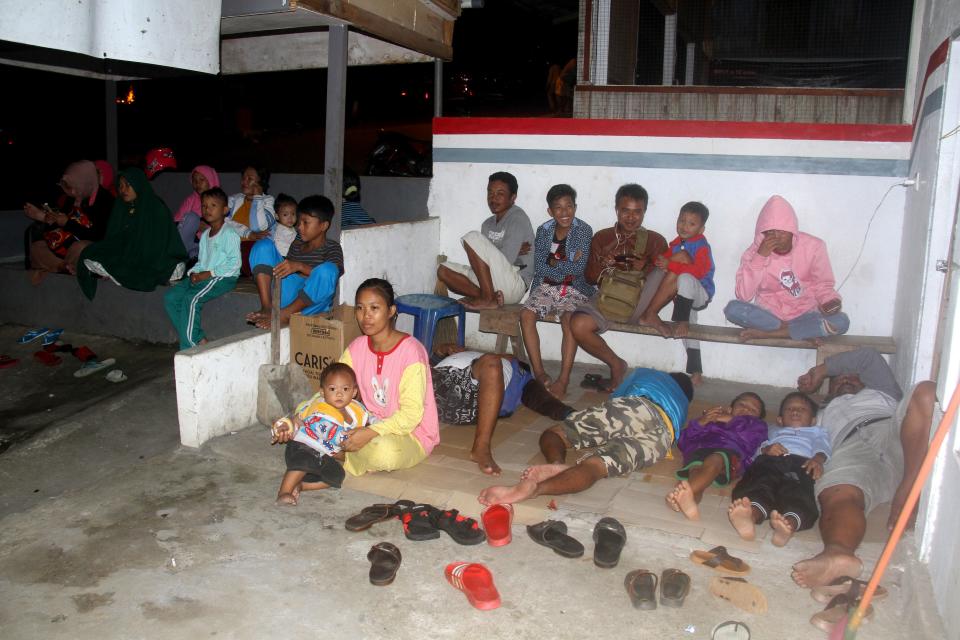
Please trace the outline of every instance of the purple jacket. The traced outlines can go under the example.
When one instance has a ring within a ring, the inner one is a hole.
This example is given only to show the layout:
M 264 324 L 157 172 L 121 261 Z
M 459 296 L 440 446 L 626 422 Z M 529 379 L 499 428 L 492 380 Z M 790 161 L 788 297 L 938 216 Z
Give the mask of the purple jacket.
M 696 420 L 691 420 L 681 432 L 678 443 L 685 465 L 694 451 L 701 449 L 727 449 L 738 453 L 744 470 L 748 468 L 761 443 L 768 438 L 768 427 L 766 422 L 753 416 L 735 416 L 728 423 L 712 422 L 703 425 Z

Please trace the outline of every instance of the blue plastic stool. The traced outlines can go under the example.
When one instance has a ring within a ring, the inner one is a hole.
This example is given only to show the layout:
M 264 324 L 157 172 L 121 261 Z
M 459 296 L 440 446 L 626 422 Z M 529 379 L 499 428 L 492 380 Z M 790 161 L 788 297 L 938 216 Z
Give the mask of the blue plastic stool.
M 462 305 L 450 298 L 427 294 L 409 294 L 398 296 L 395 300 L 398 312 L 414 315 L 414 336 L 424 345 L 428 354 L 432 354 L 432 344 L 437 323 L 441 318 L 457 316 L 457 345 L 464 346 L 465 339 L 465 309 Z

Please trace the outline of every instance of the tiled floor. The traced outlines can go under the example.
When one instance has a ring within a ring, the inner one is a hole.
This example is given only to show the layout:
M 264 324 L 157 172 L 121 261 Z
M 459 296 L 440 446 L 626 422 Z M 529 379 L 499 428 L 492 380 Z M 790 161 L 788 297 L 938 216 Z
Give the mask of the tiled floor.
M 481 508 L 476 498 L 482 489 L 494 484 L 515 485 L 523 468 L 544 462 L 538 448 L 539 435 L 552 421 L 523 407 L 512 416 L 499 421 L 493 441 L 493 456 L 504 471 L 498 479 L 484 475 L 468 457 L 475 430 L 472 426 L 441 425 L 441 442 L 425 462 L 412 469 L 391 473 L 372 474 L 357 478 L 348 475 L 343 486 L 393 499 L 406 498 L 459 510 L 466 515 L 478 518 Z M 675 483 L 674 473 L 681 463 L 675 448 L 672 457 L 624 478 L 604 479 L 583 493 L 554 498 L 541 497 L 515 506 L 515 522 L 523 524 L 532 524 L 551 517 L 551 501 L 559 510 L 612 516 L 623 522 L 700 539 L 707 548 L 721 544 L 747 552 L 760 552 L 769 533 L 769 527 L 758 526 L 758 540 L 744 542 L 733 531 L 726 515 L 729 504 L 729 490 L 708 489 L 701 504 L 701 520 L 692 522 L 665 506 L 664 497 Z M 743 389 L 726 382 L 708 380 L 696 390 L 697 396 L 690 408 L 690 415 L 697 415 L 705 408 L 722 403 Z M 887 509 L 879 508 L 872 513 L 868 523 L 866 542 L 885 541 Z M 607 396 L 572 385 L 567 401 L 577 409 L 601 402 Z M 769 406 L 775 407 L 787 390 L 767 388 L 761 392 Z M 797 534 L 798 539 L 819 540 L 819 533 L 815 528 Z M 578 365 L 573 380 L 579 380 L 584 372 L 599 369 Z M 572 462 L 577 454 L 571 451 L 567 461 Z

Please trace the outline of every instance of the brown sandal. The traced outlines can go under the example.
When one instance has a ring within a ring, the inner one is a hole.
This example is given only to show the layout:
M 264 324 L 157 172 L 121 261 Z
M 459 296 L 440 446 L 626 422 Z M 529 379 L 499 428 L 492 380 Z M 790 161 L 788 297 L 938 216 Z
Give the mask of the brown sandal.
M 369 575 L 370 583 L 377 586 L 385 586 L 391 584 L 394 580 L 402 560 L 401 552 L 396 546 L 388 542 L 381 542 L 372 546 L 367 556 L 371 564 Z
M 750 566 L 737 557 L 731 556 L 723 546 L 717 546 L 708 551 L 698 550 L 693 551 L 690 555 L 690 560 L 698 564 L 732 575 L 745 575 L 750 572 Z

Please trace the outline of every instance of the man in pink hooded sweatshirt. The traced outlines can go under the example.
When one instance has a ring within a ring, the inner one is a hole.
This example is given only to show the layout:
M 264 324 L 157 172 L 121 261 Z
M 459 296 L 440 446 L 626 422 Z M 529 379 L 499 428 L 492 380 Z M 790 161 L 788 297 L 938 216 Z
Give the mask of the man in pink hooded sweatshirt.
M 849 326 L 849 318 L 841 310 L 841 297 L 834 288 L 835 280 L 825 245 L 821 239 L 799 231 L 796 215 L 791 205 L 779 195 L 774 195 L 766 202 L 758 217 L 754 242 L 743 254 L 736 277 L 736 299 L 729 302 L 724 310 L 726 319 L 745 329 L 740 335 L 743 340 L 762 338 L 791 338 L 797 340 L 812 340 L 845 333 Z

